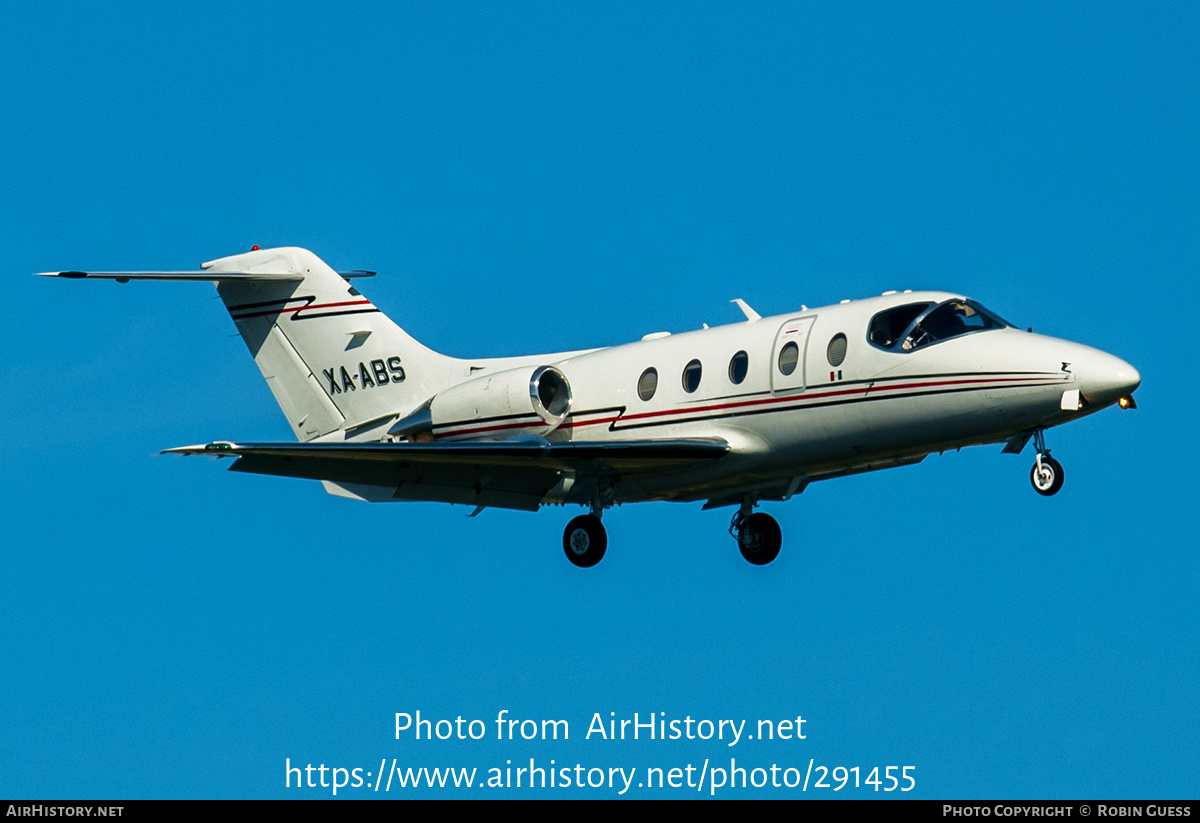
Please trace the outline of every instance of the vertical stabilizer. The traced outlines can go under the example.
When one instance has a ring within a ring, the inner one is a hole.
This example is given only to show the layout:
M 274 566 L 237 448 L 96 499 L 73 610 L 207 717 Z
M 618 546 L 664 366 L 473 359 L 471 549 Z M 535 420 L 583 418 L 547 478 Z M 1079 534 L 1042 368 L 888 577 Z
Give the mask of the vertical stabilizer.
M 311 252 L 298 248 L 277 248 L 251 251 L 202 264 L 206 273 L 242 273 L 250 278 L 216 278 L 219 294 L 298 439 L 303 441 L 411 410 L 450 382 L 452 359 L 421 346 L 356 290 L 350 283 Z M 300 275 L 300 280 L 254 279 L 258 271 L 265 275 L 284 273 Z

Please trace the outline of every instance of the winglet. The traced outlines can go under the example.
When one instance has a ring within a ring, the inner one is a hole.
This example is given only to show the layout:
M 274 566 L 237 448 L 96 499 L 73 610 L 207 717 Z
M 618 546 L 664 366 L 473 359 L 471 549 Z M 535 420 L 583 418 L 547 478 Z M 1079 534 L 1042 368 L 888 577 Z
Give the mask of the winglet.
M 742 298 L 736 298 L 736 299 L 729 301 L 736 304 L 746 317 L 748 322 L 754 322 L 762 318 L 756 311 L 754 311 Z

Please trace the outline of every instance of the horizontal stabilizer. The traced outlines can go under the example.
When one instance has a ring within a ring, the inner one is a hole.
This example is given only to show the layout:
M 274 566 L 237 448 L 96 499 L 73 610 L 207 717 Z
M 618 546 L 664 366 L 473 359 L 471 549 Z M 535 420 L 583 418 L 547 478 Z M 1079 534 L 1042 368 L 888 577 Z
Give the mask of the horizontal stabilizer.
M 196 271 L 139 271 L 117 272 L 93 272 L 71 271 L 37 273 L 38 276 L 59 277 L 74 279 L 108 279 L 120 282 L 128 282 L 133 280 L 180 281 L 216 282 L 223 281 L 289 281 L 298 282 L 304 279 L 303 274 L 282 272 L 274 273 L 252 272 L 219 272 L 200 270 Z M 356 274 L 352 276 L 371 276 L 366 274 Z
M 246 271 L 238 272 L 203 270 L 192 271 L 168 271 L 88 272 L 78 271 L 40 272 L 36 276 L 61 277 L 71 279 L 108 279 L 123 282 L 134 280 L 217 282 L 226 281 L 266 281 L 299 282 L 304 279 L 303 273 Z M 336 272 L 345 280 L 376 277 L 377 272 L 368 270 L 351 270 Z

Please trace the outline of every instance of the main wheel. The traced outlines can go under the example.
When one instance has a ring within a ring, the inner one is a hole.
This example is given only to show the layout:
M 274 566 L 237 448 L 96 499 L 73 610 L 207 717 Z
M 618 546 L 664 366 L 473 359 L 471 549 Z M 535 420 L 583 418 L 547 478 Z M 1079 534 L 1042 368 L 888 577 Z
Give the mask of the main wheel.
M 748 562 L 759 566 L 768 564 L 774 560 L 780 551 L 782 540 L 780 527 L 775 519 L 767 514 L 759 512 L 746 517 L 737 533 L 738 544 L 742 555 Z
M 1040 464 L 1035 463 L 1031 471 L 1031 482 L 1035 490 L 1043 496 L 1050 496 L 1056 494 L 1062 487 L 1064 480 L 1064 471 L 1062 465 L 1056 460 L 1048 455 L 1041 455 Z
M 607 543 L 606 531 L 597 516 L 590 514 L 577 516 L 569 522 L 564 532 L 563 539 L 564 552 L 571 563 L 579 567 L 591 567 L 599 563 L 605 554 Z

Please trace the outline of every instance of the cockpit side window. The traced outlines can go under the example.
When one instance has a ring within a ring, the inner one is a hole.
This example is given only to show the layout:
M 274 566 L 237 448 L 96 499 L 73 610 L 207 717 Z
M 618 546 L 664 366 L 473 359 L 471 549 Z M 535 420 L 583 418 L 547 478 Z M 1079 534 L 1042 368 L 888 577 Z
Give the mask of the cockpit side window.
M 893 349 L 900 341 L 905 331 L 914 320 L 934 304 L 925 302 L 905 305 L 886 310 L 875 315 L 870 322 L 868 338 L 871 343 L 884 349 Z

